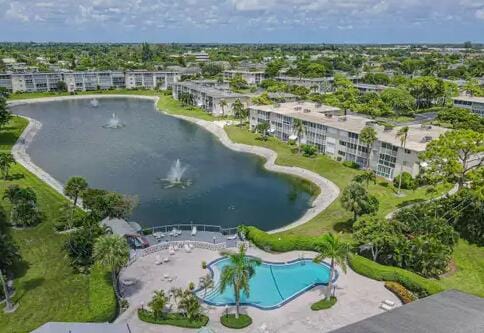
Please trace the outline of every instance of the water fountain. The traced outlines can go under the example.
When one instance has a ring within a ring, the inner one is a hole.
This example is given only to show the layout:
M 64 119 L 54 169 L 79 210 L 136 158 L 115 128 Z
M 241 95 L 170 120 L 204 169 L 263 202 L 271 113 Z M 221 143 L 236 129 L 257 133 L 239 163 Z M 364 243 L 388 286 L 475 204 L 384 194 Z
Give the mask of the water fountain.
M 187 170 L 187 166 L 182 166 L 182 165 L 179 159 L 177 159 L 171 166 L 166 178 L 162 179 L 162 181 L 166 184 L 165 188 L 169 188 L 178 187 L 184 188 L 190 185 L 191 184 L 191 180 L 187 179 L 183 179 L 183 176 L 186 170 Z
M 107 124 L 102 127 L 106 128 L 115 129 L 124 127 L 125 125 L 126 124 L 122 123 L 116 115 L 117 114 L 113 113 L 111 118 Z
M 94 100 L 93 98 L 90 102 L 90 105 L 93 107 L 97 107 L 99 104 L 98 100 L 94 98 Z

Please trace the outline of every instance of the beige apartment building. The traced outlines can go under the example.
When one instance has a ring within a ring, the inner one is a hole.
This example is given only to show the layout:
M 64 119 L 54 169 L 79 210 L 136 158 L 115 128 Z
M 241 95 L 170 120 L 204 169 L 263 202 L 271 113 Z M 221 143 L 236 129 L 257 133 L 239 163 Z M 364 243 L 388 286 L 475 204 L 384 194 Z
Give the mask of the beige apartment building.
M 418 154 L 424 150 L 430 141 L 438 137 L 447 130 L 438 126 L 416 125 L 409 126 L 409 131 L 405 149 L 401 147 L 400 140 L 396 135 L 399 129 L 398 127 L 392 128 L 379 125 L 374 121 L 364 117 L 351 115 L 343 116 L 338 108 L 319 104 L 304 102 L 283 103 L 277 106 L 250 106 L 250 127 L 254 130 L 259 123 L 268 122 L 271 134 L 283 141 L 298 140 L 294 128 L 294 119 L 299 119 L 303 121 L 305 132 L 300 139 L 302 143 L 316 146 L 320 152 L 338 160 L 355 162 L 362 167 L 366 167 L 368 162 L 370 167 L 378 175 L 391 180 L 400 173 L 400 168 L 414 176 L 418 175 L 420 168 Z M 359 140 L 359 133 L 367 126 L 373 127 L 377 133 L 378 139 L 369 150 L 366 145 Z

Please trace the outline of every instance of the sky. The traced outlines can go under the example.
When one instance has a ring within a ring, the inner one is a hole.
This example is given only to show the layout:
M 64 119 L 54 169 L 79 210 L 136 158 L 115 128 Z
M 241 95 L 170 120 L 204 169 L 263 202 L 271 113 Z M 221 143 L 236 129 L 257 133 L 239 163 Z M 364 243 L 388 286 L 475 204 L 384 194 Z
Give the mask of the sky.
M 428 43 L 473 41 L 484 42 L 484 0 L 15 0 L 0 0 L 0 41 L 74 42 L 181 42 L 260 43 Z

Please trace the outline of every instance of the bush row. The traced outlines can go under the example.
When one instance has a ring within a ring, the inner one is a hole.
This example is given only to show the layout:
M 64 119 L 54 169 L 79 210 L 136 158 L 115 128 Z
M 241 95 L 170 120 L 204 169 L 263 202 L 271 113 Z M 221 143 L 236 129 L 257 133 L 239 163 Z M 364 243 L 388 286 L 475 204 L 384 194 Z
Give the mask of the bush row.
M 391 281 L 387 281 L 386 283 L 385 281 L 385 287 L 389 290 L 393 292 L 402 302 L 403 304 L 407 304 L 417 299 L 416 298 L 410 291 L 400 284 L 401 283 Z
M 145 322 L 162 325 L 169 325 L 178 327 L 189 328 L 199 328 L 204 327 L 208 323 L 209 319 L 206 315 L 201 315 L 196 319 L 190 321 L 187 317 L 180 313 L 167 313 L 164 317 L 160 318 L 156 317 L 153 312 L 143 309 L 138 309 L 138 315 L 139 319 Z
M 107 271 L 100 265 L 96 264 L 91 269 L 89 280 L 89 301 L 90 311 L 92 315 L 90 321 L 93 322 L 110 322 L 114 320 L 117 314 L 117 301 L 114 293 L 111 276 L 111 273 Z
M 443 288 L 435 282 L 424 278 L 414 273 L 397 267 L 381 265 L 366 258 L 358 255 L 351 255 L 349 258 L 349 265 L 355 272 L 375 280 L 386 281 L 393 281 L 399 283 L 419 297 L 423 297 L 441 292 Z
M 294 236 L 282 236 L 275 234 L 269 234 L 255 227 L 249 226 L 244 228 L 246 238 L 251 241 L 255 245 L 260 248 L 268 251 L 283 252 L 298 250 L 316 251 L 321 243 L 323 237 Z

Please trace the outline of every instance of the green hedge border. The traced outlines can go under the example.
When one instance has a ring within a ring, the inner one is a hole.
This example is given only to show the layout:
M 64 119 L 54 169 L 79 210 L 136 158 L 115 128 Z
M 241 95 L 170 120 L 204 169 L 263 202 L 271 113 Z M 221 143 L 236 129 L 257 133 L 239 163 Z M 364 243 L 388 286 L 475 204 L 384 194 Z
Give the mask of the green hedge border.
M 419 275 L 401 268 L 390 266 L 381 265 L 366 258 L 358 255 L 351 255 L 348 261 L 351 268 L 358 273 L 372 279 L 382 281 L 391 281 L 399 283 L 419 297 L 424 297 L 438 293 L 443 291 L 444 289 L 434 281 L 425 278 Z
M 253 226 L 244 226 L 242 229 L 245 233 L 246 238 L 259 248 L 277 252 L 285 252 L 297 250 L 316 251 L 322 242 L 323 237 L 297 236 L 287 235 L 281 236 L 277 234 L 269 234 Z
M 142 321 L 153 324 L 164 325 L 168 325 L 177 327 L 188 328 L 195 328 L 193 329 L 201 328 L 207 325 L 209 318 L 208 316 L 201 314 L 199 319 L 190 321 L 183 314 L 177 313 L 171 313 L 167 314 L 165 318 L 155 318 L 152 312 L 145 309 L 138 309 L 138 318 Z

